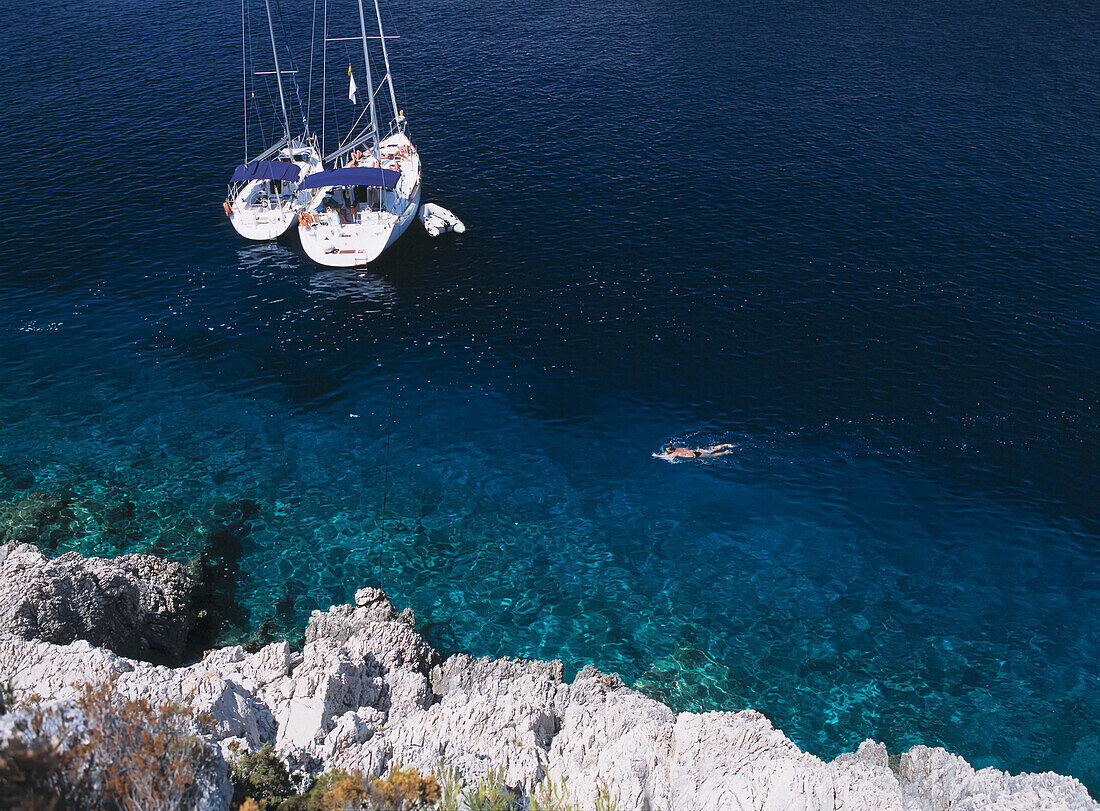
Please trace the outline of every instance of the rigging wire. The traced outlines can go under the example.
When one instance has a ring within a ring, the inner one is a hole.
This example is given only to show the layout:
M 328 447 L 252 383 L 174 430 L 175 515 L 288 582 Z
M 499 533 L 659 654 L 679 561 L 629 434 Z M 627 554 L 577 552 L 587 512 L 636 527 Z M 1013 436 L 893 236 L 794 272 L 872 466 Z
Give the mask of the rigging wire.
M 255 76 L 251 76 L 251 86 L 250 97 L 252 104 L 252 111 L 260 129 L 261 139 L 263 143 L 267 143 L 266 133 L 258 99 L 256 93 L 256 83 Z M 246 16 L 247 35 L 246 35 L 248 54 L 247 61 L 251 71 L 255 71 L 255 62 L 251 47 L 251 28 Z M 269 91 L 269 99 L 274 110 L 273 100 L 270 97 Z
M 383 495 L 381 513 L 381 524 L 380 541 L 378 551 L 378 583 L 381 590 L 383 583 L 382 575 L 383 569 L 382 557 L 385 546 L 385 524 L 387 503 L 391 440 L 395 372 L 391 371 L 389 387 L 389 403 L 387 420 L 386 443 Z
M 305 116 L 305 110 L 300 95 L 300 88 L 296 76 L 297 75 L 294 62 L 293 53 L 289 46 L 289 40 L 286 33 L 285 26 L 280 7 L 279 0 L 274 0 L 275 4 L 276 16 L 279 20 L 280 28 L 283 38 L 283 44 L 287 54 L 288 58 L 291 79 L 296 99 L 299 106 L 299 113 L 302 118 L 303 132 L 308 131 L 308 123 Z
M 402 77 L 404 75 L 399 73 L 396 83 L 396 97 L 404 99 L 407 104 L 409 99 L 405 92 L 407 88 Z M 392 25 L 395 34 L 398 38 L 402 37 L 402 33 L 397 23 L 396 17 L 391 13 L 390 16 L 390 25 Z M 398 128 L 401 129 L 401 123 L 407 125 L 407 121 L 398 123 Z M 402 49 L 400 46 L 398 49 L 399 53 Z M 401 111 L 399 108 L 398 112 L 400 115 Z M 402 42 L 402 47 L 405 45 Z
M 381 50 L 386 71 L 383 80 L 383 84 L 388 83 L 393 111 L 394 121 L 395 127 L 398 123 L 399 112 L 396 100 L 392 78 L 387 46 L 383 28 L 382 16 L 378 0 L 374 0 L 374 4 L 376 15 Z
M 385 85 L 385 77 L 383 77 L 378 86 L 369 98 L 368 103 L 363 105 L 363 109 L 348 130 L 346 136 L 339 140 L 338 149 L 342 147 L 351 140 L 364 115 L 369 111 L 369 102 L 376 98 L 378 94 Z M 348 60 L 350 69 L 351 63 L 350 51 L 345 43 L 344 47 Z
M 391 86 L 394 87 L 394 92 L 395 102 L 398 97 L 407 99 L 404 93 L 404 87 L 400 78 L 395 81 L 392 72 L 392 65 L 388 73 Z M 388 18 L 387 23 L 387 29 L 392 30 L 394 37 L 400 39 L 401 35 L 401 31 L 397 24 L 394 15 L 387 10 L 386 14 Z M 401 130 L 401 122 L 394 121 L 397 132 Z M 400 108 L 395 111 L 395 117 L 401 113 Z M 401 92 L 396 92 L 399 88 Z
M 340 129 L 338 108 L 334 105 L 333 109 L 334 123 L 338 145 L 341 146 L 347 141 L 347 138 L 341 138 L 340 134 Z M 351 59 L 347 44 L 345 42 L 344 47 L 349 67 L 351 67 Z M 362 116 L 362 112 L 348 131 L 349 136 L 354 130 Z
M 279 112 L 274 103 L 274 94 L 272 94 L 271 89 L 270 82 L 265 82 L 261 84 L 265 91 L 267 99 L 271 108 L 272 115 L 272 119 L 275 123 L 275 129 L 279 130 L 279 122 L 281 119 Z M 262 128 L 262 121 L 261 123 L 261 130 Z M 264 140 L 266 141 L 266 136 Z
M 341 148 L 351 139 L 363 116 L 367 112 L 368 108 L 364 106 L 363 110 L 349 129 L 347 136 L 340 141 L 339 146 Z
M 315 32 L 317 0 L 314 0 L 311 27 L 310 59 L 309 66 L 309 78 L 307 86 L 307 99 L 305 115 L 307 122 L 311 114 L 312 94 L 312 79 L 314 66 Z

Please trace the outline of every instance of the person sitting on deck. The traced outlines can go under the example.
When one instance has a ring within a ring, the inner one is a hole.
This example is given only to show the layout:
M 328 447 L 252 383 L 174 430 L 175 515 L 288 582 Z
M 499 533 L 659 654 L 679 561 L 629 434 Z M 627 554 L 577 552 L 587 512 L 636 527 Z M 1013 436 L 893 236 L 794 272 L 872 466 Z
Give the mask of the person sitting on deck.
M 684 447 L 679 447 L 669 443 L 662 453 L 654 453 L 653 457 L 670 461 L 680 458 L 710 458 L 731 454 L 737 445 L 726 443 L 692 449 Z

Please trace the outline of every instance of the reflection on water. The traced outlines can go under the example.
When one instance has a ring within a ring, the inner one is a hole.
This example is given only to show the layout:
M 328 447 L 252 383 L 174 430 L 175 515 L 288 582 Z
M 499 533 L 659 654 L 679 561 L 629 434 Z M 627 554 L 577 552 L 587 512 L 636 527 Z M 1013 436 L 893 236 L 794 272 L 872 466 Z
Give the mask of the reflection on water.
M 310 275 L 307 288 L 311 294 L 334 299 L 343 299 L 360 304 L 371 305 L 375 311 L 392 308 L 397 300 L 397 290 L 393 284 L 365 269 L 343 268 L 319 270 Z
M 244 243 L 237 249 L 238 266 L 241 271 L 258 276 L 266 276 L 275 271 L 284 271 L 294 273 L 300 272 L 301 264 L 297 251 L 289 245 L 276 241 L 254 242 Z

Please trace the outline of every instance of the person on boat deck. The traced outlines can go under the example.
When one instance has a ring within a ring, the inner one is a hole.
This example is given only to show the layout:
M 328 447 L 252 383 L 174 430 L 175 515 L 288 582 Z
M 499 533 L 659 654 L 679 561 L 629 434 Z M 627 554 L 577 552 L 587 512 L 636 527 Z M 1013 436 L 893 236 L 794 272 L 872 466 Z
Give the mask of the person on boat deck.
M 348 196 L 346 192 L 343 188 L 339 188 L 332 193 L 335 210 L 341 223 L 346 223 L 349 221 L 348 216 Z
M 675 446 L 670 442 L 661 453 L 654 453 L 653 457 L 671 461 L 678 458 L 710 458 L 731 454 L 737 445 L 726 443 L 693 449 Z

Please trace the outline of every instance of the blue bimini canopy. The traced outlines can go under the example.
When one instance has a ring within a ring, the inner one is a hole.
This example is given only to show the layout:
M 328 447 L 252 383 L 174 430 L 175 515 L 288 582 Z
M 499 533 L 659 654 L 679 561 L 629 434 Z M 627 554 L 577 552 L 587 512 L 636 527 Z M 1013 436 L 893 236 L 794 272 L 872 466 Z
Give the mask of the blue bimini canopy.
M 281 161 L 262 160 L 249 164 L 243 164 L 238 166 L 233 173 L 231 183 L 254 180 L 274 180 L 294 182 L 298 180 L 300 173 L 299 167 L 289 162 Z
M 386 189 L 393 189 L 399 180 L 401 173 L 397 171 L 373 167 L 348 167 L 333 170 L 318 172 L 309 176 L 299 185 L 299 189 L 312 189 L 333 186 L 363 186 L 380 187 Z

